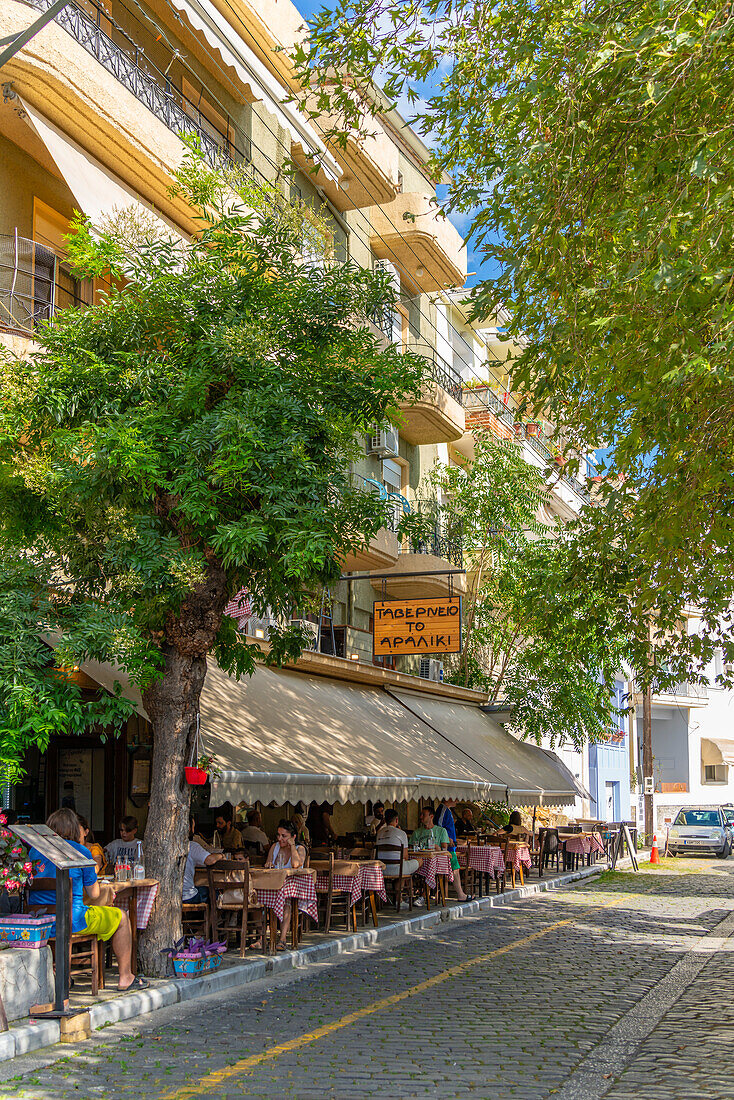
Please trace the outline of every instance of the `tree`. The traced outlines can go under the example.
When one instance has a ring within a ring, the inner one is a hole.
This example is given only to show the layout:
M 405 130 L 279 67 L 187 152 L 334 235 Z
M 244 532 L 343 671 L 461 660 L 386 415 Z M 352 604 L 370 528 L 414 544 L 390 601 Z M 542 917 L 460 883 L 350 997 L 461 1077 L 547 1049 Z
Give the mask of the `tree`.
M 329 260 L 323 220 L 305 208 L 285 203 L 277 189 L 253 183 L 244 170 L 212 171 L 192 152 L 185 160 L 176 186 L 201 215 L 201 232 L 189 245 L 166 238 L 126 213 L 95 231 L 80 218 L 68 247 L 79 276 L 108 276 L 112 289 L 88 311 L 66 311 L 39 333 L 40 351 L 26 360 L 9 359 L 3 366 L 3 404 L 0 410 L 0 520 L 3 544 L 25 562 L 36 591 L 47 586 L 45 631 L 57 638 L 64 662 L 113 661 L 139 686 L 154 735 L 149 815 L 145 835 L 146 869 L 161 882 L 155 913 L 140 946 L 146 971 L 159 975 L 165 966 L 159 950 L 180 934 L 181 889 L 188 835 L 189 792 L 182 771 L 195 742 L 200 695 L 210 654 L 233 676 L 252 673 L 259 651 L 245 643 L 223 608 L 244 587 L 258 612 L 269 607 L 286 620 L 305 594 L 338 579 L 343 555 L 361 545 L 386 522 L 379 500 L 353 486 L 347 472 L 357 436 L 394 413 L 399 398 L 420 392 L 421 362 L 391 346 L 382 352 L 365 322 L 390 299 L 383 278 Z M 272 636 L 274 662 L 298 654 L 303 638 L 285 628 Z
M 552 418 L 571 455 L 608 447 L 598 508 L 584 511 L 586 556 L 578 558 L 581 571 L 598 571 L 609 593 L 629 602 L 633 621 L 654 624 L 652 662 L 642 627 L 634 661 L 646 679 L 663 658 L 697 671 L 720 643 L 731 660 L 734 466 L 734 310 L 730 223 L 734 192 L 734 151 L 730 113 L 725 108 L 734 93 L 734 17 L 729 6 L 671 0 L 573 3 L 568 0 L 435 0 L 394 5 L 384 0 L 342 0 L 313 21 L 309 46 L 296 53 L 301 73 L 320 94 L 312 100 L 353 127 L 377 103 L 372 82 L 379 72 L 388 100 L 406 97 L 415 104 L 416 123 L 431 140 L 435 170 L 452 174 L 446 209 L 472 214 L 475 241 L 498 274 L 480 283 L 475 295 L 477 316 L 488 316 L 500 303 L 511 315 L 509 334 L 524 337 L 525 350 L 511 372 L 528 405 Z M 702 630 L 690 638 L 678 628 L 689 602 L 701 608 Z
M 629 619 L 620 615 L 585 581 L 580 582 L 572 566 L 574 528 L 550 527 L 537 516 L 549 493 L 542 472 L 527 463 L 515 441 L 497 440 L 487 435 L 476 435 L 474 461 L 435 469 L 431 475 L 432 489 L 451 499 L 450 520 L 462 531 L 469 589 L 464 601 L 463 648 L 457 658 L 449 658 L 449 680 L 487 691 L 491 702 L 503 701 L 511 712 L 510 728 L 522 738 L 548 739 L 552 745 L 570 740 L 577 746 L 607 737 L 617 716 L 610 688 L 630 650 Z

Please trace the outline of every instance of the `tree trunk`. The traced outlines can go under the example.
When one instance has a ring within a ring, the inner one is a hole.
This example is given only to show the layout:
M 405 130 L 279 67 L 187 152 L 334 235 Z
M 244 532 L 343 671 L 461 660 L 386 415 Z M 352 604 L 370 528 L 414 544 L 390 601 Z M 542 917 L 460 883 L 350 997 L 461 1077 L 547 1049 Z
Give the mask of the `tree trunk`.
M 190 805 L 190 789 L 184 780 L 184 767 L 192 753 L 196 735 L 200 696 L 206 673 L 207 665 L 205 656 L 186 654 L 168 644 L 164 647 L 165 667 L 164 676 L 143 693 L 143 701 L 153 727 L 153 748 L 150 807 L 145 831 L 144 846 L 146 875 L 158 879 L 160 883 L 155 906 L 148 927 L 141 935 L 139 942 L 139 958 L 144 973 L 154 977 L 164 977 L 169 970 L 170 961 L 159 953 L 182 936 L 181 916 L 183 875 L 188 846 Z

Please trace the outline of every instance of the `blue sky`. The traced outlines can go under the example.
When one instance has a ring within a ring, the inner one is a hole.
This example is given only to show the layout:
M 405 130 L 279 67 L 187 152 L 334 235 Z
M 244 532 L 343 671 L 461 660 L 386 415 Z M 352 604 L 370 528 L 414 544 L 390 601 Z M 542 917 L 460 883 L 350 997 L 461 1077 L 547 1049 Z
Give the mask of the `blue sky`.
M 484 277 L 488 276 L 493 265 L 482 259 L 481 254 L 476 251 L 469 241 L 467 263 L 470 274 L 467 280 L 467 286 L 473 286 Z M 323 7 L 329 7 L 328 1 L 324 4 L 324 0 L 293 0 L 296 7 L 307 19 Z M 451 214 L 450 219 L 456 226 L 462 236 L 466 237 L 471 220 L 469 216 L 462 214 Z M 409 120 L 411 113 L 410 106 L 400 112 Z M 445 188 L 439 188 L 439 198 L 443 198 L 445 194 Z

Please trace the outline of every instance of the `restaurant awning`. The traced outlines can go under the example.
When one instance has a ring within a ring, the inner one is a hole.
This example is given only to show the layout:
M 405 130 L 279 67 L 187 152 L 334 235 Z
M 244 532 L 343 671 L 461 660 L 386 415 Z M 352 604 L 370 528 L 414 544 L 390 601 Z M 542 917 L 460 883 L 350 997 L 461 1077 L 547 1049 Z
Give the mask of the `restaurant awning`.
M 452 746 L 461 746 L 461 750 L 473 760 L 474 766 L 493 772 L 507 790 L 509 802 L 522 805 L 570 805 L 580 793 L 570 772 L 553 753 L 515 739 L 474 704 L 460 702 L 418 692 L 391 690 L 390 694 L 410 711 L 442 736 Z
M 252 678 L 236 681 L 211 664 L 201 699 L 201 733 L 207 749 L 215 755 L 221 774 L 212 782 L 212 804 L 224 801 L 278 803 L 317 800 L 356 802 L 379 798 L 392 801 L 448 797 L 481 798 L 504 797 L 504 783 L 380 689 L 326 677 L 261 667 Z

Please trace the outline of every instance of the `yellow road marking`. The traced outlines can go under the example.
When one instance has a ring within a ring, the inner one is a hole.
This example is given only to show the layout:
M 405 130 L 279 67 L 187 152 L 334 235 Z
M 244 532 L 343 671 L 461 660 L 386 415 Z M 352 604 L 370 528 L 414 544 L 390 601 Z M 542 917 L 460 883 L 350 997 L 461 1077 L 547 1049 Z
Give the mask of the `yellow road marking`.
M 209 1092 L 218 1085 L 233 1077 L 244 1075 L 266 1062 L 323 1038 L 352 1025 L 367 1017 L 424 992 L 463 973 L 470 968 L 503 955 L 526 945 L 565 925 L 575 923 L 583 917 L 577 915 L 556 922 L 543 929 L 484 954 L 472 958 L 445 970 L 413 986 L 349 1013 L 339 1019 L 241 1060 L 220 1070 L 214 1070 L 198 1081 L 162 1095 L 160 1100 L 184 1100 Z M 624 899 L 617 897 L 613 901 L 590 908 L 585 915 L 620 903 Z

